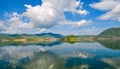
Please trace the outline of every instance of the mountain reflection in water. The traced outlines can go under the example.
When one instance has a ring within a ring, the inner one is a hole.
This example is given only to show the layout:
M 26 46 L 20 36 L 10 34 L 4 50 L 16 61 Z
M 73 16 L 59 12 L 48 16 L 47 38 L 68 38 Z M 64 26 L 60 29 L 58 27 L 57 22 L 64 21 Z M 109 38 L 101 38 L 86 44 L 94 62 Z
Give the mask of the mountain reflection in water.
M 54 43 L 50 44 L 42 44 L 36 45 L 18 46 L 13 45 L 11 46 L 0 46 L 0 69 L 120 69 L 120 55 L 119 44 L 115 44 L 118 43 L 120 42 L 116 42 L 111 48 L 111 44 L 108 43 L 110 42 L 104 42 L 97 43 L 99 42 L 87 43 L 83 43 L 85 42 L 80 43 L 76 43 L 72 44 L 66 43 L 56 42 L 54 46 Z
M 115 49 L 120 50 L 120 40 L 113 41 L 115 40 L 106 41 L 102 40 L 104 41 L 99 41 L 99 43 L 100 43 L 104 46 L 111 49 Z

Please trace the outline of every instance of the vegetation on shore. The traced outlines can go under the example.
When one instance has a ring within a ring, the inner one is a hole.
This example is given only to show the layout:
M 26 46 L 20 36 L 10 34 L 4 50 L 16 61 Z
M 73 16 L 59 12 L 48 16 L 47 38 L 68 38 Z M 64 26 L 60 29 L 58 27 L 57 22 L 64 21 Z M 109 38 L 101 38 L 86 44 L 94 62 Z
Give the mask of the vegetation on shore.
M 108 29 L 104 31 L 98 35 L 71 35 L 65 36 L 58 34 L 48 33 L 36 34 L 32 35 L 22 34 L 14 34 L 10 35 L 6 34 L 0 34 L 0 45 L 4 45 L 15 44 L 23 44 L 21 45 L 30 44 L 35 44 L 46 43 L 44 42 L 48 43 L 52 42 L 59 41 L 67 42 L 72 44 L 78 42 L 93 42 L 97 41 L 112 40 L 120 40 L 120 28 L 110 28 L 112 29 Z
M 46 35 L 42 36 L 34 35 L 26 35 L 20 34 L 22 35 L 0 35 L 0 45 L 12 45 L 16 44 L 14 45 L 18 44 L 22 45 L 31 44 L 37 44 L 42 43 L 45 42 L 43 43 L 47 42 L 50 43 L 48 42 L 53 42 L 58 40 L 58 38 L 56 37 Z
M 96 39 L 95 40 L 96 36 L 92 35 L 88 35 L 78 36 L 74 35 L 70 35 L 68 36 L 67 36 L 63 38 L 61 38 L 62 41 L 67 42 L 73 44 L 77 42 L 94 42 Z

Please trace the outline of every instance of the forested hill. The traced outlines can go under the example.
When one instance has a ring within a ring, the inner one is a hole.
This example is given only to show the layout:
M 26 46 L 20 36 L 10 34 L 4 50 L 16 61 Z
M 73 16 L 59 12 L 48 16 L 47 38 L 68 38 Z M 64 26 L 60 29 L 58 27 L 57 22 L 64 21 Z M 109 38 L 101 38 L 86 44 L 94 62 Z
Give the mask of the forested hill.
M 101 37 L 109 37 L 113 36 L 120 37 L 120 27 L 116 28 L 111 28 L 104 31 L 97 36 Z

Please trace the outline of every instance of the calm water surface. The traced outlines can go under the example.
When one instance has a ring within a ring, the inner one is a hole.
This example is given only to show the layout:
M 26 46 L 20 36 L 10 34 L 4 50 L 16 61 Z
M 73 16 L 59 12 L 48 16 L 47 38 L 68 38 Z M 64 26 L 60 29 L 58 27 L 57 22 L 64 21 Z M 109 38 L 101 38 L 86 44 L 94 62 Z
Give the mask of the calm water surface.
M 68 44 L 70 43 L 46 44 L 48 45 L 43 44 L 35 45 L 28 45 L 24 46 L 18 45 L 17 46 L 13 45 L 4 46 L 0 46 L 0 69 L 120 69 L 120 52 L 119 45 L 114 45 L 103 43 L 103 44 L 96 42 L 91 43 L 87 43 L 81 42 L 83 43 Z M 115 47 L 117 48 L 114 48 Z

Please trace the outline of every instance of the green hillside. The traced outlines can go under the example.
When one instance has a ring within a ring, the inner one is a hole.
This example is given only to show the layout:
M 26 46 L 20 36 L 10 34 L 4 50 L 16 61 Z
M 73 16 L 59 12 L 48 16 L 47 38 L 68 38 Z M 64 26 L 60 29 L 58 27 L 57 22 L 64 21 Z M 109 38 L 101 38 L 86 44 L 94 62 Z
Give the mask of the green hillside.
M 120 27 L 118 28 L 111 28 L 104 31 L 97 36 L 99 37 L 120 37 Z

